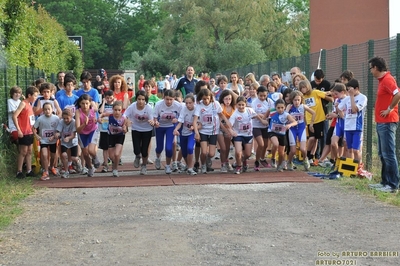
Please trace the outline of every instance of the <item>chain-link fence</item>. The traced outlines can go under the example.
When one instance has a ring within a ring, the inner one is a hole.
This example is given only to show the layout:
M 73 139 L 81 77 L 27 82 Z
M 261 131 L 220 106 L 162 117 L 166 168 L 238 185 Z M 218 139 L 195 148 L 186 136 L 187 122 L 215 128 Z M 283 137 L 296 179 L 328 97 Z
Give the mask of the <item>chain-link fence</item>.
M 330 50 L 323 50 L 319 53 L 314 53 L 301 56 L 281 59 L 274 61 L 270 61 L 228 70 L 216 71 L 229 77 L 232 71 L 237 71 L 242 78 L 249 73 L 254 73 L 258 78 L 265 74 L 280 73 L 282 77 L 288 75 L 290 69 L 295 66 L 299 67 L 306 76 L 310 77 L 313 72 L 317 68 L 320 55 L 320 68 L 324 70 L 325 77 L 328 81 L 332 82 L 340 77 L 341 73 L 345 70 L 350 70 L 354 73 L 354 77 L 359 80 L 361 92 L 367 96 L 368 102 L 365 125 L 363 145 L 363 158 L 369 170 L 374 163 L 380 164 L 377 153 L 377 139 L 374 120 L 374 107 L 376 96 L 377 81 L 371 74 L 369 70 L 368 60 L 375 56 L 383 57 L 387 61 L 390 71 L 400 85 L 400 67 L 396 67 L 400 64 L 400 33 L 396 37 L 380 40 L 372 40 L 365 43 L 354 45 L 346 45 Z M 398 158 L 400 158 L 400 129 L 397 130 L 397 150 Z

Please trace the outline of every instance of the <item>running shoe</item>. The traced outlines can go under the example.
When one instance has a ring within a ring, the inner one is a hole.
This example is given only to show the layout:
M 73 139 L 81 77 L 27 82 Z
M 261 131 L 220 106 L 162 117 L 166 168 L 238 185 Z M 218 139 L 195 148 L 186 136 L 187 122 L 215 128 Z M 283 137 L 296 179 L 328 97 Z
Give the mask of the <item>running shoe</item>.
M 137 168 L 140 166 L 140 161 L 141 157 L 137 156 L 136 155 L 134 162 L 134 167 Z
M 160 158 L 157 157 L 155 160 L 155 168 L 158 170 L 162 169 L 161 168 L 161 162 Z

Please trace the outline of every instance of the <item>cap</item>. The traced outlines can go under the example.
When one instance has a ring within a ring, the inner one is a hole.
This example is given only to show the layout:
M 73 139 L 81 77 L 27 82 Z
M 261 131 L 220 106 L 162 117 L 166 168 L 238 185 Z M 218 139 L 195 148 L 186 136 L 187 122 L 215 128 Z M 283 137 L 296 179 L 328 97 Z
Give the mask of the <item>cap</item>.
M 165 78 L 169 78 L 171 76 L 167 75 L 166 74 Z
M 350 79 L 346 85 L 346 87 L 360 88 L 359 87 L 359 83 L 357 79 L 351 79 L 351 81 Z

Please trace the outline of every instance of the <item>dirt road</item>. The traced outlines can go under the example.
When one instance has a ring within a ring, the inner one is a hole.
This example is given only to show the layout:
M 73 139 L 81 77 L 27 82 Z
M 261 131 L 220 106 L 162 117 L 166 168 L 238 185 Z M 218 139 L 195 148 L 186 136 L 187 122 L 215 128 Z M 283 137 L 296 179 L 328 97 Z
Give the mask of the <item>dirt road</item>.
M 399 235 L 400 210 L 341 188 L 328 181 L 324 183 L 293 184 L 213 185 L 127 188 L 57 189 L 42 190 L 22 203 L 26 210 L 15 223 L 0 234 L 0 265 L 161 265 L 165 266 L 190 265 L 335 265 L 399 265 L 400 240 Z

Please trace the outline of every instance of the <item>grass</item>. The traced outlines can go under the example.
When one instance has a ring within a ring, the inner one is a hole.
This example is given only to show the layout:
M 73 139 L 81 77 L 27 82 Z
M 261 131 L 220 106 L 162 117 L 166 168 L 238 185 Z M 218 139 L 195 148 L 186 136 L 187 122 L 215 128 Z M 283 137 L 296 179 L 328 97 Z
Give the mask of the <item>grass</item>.
M 23 212 L 23 208 L 20 205 L 20 201 L 24 199 L 28 196 L 33 193 L 35 189 L 33 187 L 32 183 L 32 179 L 17 180 L 13 177 L 0 178 L 0 230 L 6 227 L 19 215 Z

